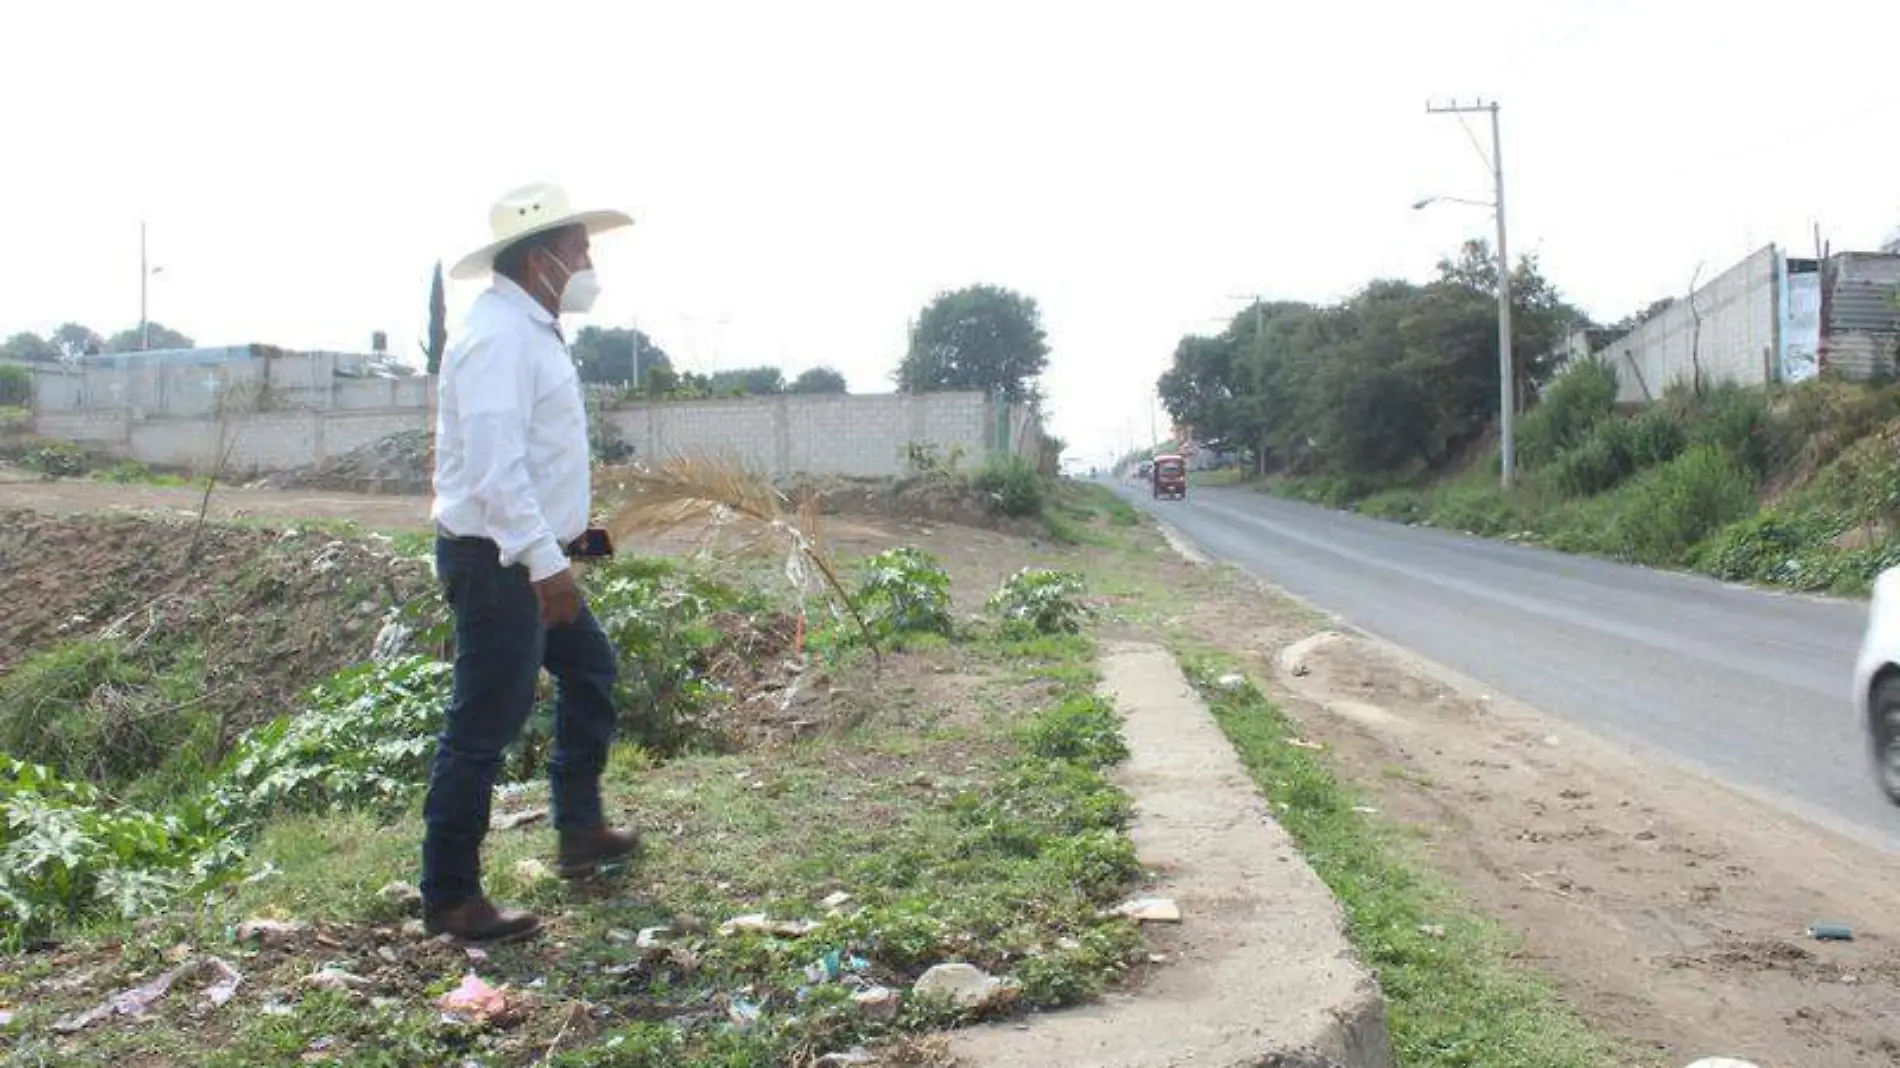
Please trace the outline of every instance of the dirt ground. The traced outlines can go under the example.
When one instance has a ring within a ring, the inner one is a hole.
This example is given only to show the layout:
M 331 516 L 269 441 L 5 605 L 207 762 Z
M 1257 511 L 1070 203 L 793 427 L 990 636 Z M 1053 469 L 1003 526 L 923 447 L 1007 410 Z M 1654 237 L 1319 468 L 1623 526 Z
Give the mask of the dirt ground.
M 1765 1068 L 1850 1068 L 1900 1064 L 1900 859 L 1825 831 L 1680 768 L 1608 743 L 1357 635 L 1331 633 L 1324 617 L 1236 573 L 1159 552 L 1100 561 L 1168 593 L 1161 619 L 1139 625 L 1243 654 L 1388 821 L 1417 838 L 1432 867 L 1522 939 L 1525 964 L 1553 977 L 1567 1002 L 1600 1028 L 1632 1037 L 1670 1064 L 1718 1054 L 1745 1058 Z M 1012 567 L 1054 551 L 1004 534 L 928 522 L 842 516 L 828 523 L 833 548 L 855 554 L 906 541 L 943 556 L 957 574 L 959 610 L 973 611 Z M 213 516 L 277 520 L 322 516 L 387 530 L 426 527 L 426 499 L 231 490 L 214 497 Z M 198 491 L 71 482 L 0 483 L 0 509 L 197 511 Z M 1808 933 L 1814 924 L 1847 924 L 1853 941 L 1819 941 Z
M 1176 560 L 1158 566 L 1189 606 L 1173 623 L 1199 640 L 1243 654 L 1312 738 L 1336 754 L 1336 764 L 1390 823 L 1417 837 L 1429 864 L 1523 941 L 1524 963 L 1554 977 L 1565 1000 L 1598 1027 L 1654 1048 L 1665 1064 L 1729 1055 L 1769 1068 L 1854 1068 L 1900 1064 L 1900 859 L 1811 825 L 1681 768 L 1597 739 L 1561 720 L 1487 694 L 1480 687 L 1372 639 L 1331 628 L 1316 612 L 1229 570 Z M 1808 932 L 1814 924 L 1848 925 L 1853 941 L 1820 941 Z
M 428 529 L 430 500 L 426 497 L 380 496 L 220 487 L 213 493 L 207 516 L 214 520 L 294 523 L 315 520 L 350 520 L 372 530 Z M 185 486 L 177 487 L 111 483 L 80 479 L 45 480 L 13 470 L 0 470 L 0 508 L 31 509 L 52 514 L 99 512 L 169 513 L 196 518 L 203 500 L 203 489 Z

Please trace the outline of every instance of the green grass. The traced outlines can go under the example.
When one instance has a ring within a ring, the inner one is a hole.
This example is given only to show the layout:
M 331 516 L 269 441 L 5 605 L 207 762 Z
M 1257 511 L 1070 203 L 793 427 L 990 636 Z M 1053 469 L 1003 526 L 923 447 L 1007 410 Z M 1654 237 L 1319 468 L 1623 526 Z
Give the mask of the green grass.
M 1231 691 L 1207 683 L 1239 666 L 1232 658 L 1202 654 L 1184 657 L 1184 664 L 1280 821 L 1345 908 L 1350 938 L 1362 960 L 1376 971 L 1388 1001 L 1387 1012 L 1397 1063 L 1406 1068 L 1594 1068 L 1653 1063 L 1641 1053 L 1593 1033 L 1560 999 L 1546 979 L 1511 962 L 1518 947 L 1500 926 L 1481 917 L 1423 865 L 1416 846 L 1354 808 L 1360 801 L 1331 774 L 1324 756 L 1289 744 L 1297 728 L 1252 685 Z
M 553 1064 L 711 1066 L 792 1063 L 861 1041 L 934 1029 L 961 1019 L 945 1007 L 909 1001 L 895 1022 L 877 1023 L 852 1007 L 846 986 L 809 981 L 803 969 L 831 952 L 866 960 L 866 977 L 901 992 L 929 964 L 961 959 L 1018 982 L 1018 1008 L 1053 1008 L 1097 995 L 1142 951 L 1134 926 L 1102 915 L 1139 869 L 1124 830 L 1129 804 L 1106 773 L 1124 754 L 1114 709 L 1095 696 L 1094 646 L 1083 635 L 1011 639 L 981 628 L 971 636 L 897 654 L 896 678 L 930 680 L 954 668 L 960 700 L 947 700 L 924 683 L 891 683 L 841 662 L 829 668 L 852 686 L 878 691 L 879 713 L 857 729 L 771 752 L 687 756 L 659 764 L 629 745 L 618 749 L 605 783 L 610 808 L 649 832 L 649 854 L 632 873 L 582 894 L 528 869 L 547 858 L 553 837 L 545 824 L 491 834 L 483 855 L 490 895 L 542 911 L 551 928 L 540 942 L 496 949 L 476 969 L 491 982 L 534 991 L 528 1021 L 483 1031 L 441 1024 L 431 1001 L 472 965 L 416 942 L 397 942 L 400 963 L 385 968 L 367 953 L 371 932 L 401 925 L 402 912 L 379 892 L 389 881 L 413 878 L 421 830 L 414 802 L 390 819 L 351 810 L 279 817 L 265 828 L 244 866 L 255 877 L 141 928 L 117 920 L 62 934 L 76 950 L 97 945 L 106 964 L 95 991 L 22 1002 L 23 1033 L 43 1035 L 50 1020 L 163 965 L 162 950 L 181 942 L 225 955 L 247 973 L 244 994 L 205 1025 L 185 1013 L 190 997 L 173 996 L 151 1026 L 89 1030 L 68 1052 L 79 1059 L 138 1056 L 217 1067 L 293 1061 L 323 1038 L 339 1064 L 452 1063 L 476 1054 L 493 1064 L 531 1064 L 552 1045 L 559 1006 L 577 1000 L 610 1007 L 623 1024 L 570 1043 Z M 332 924 L 333 948 L 309 945 L 287 958 L 230 945 L 229 932 L 244 919 L 262 916 Z M 297 981 L 327 961 L 373 977 L 388 1002 L 371 1007 L 297 989 Z M 804 938 L 716 933 L 722 920 L 752 911 L 824 924 Z M 691 962 L 644 963 L 620 932 L 672 923 Z M 764 1006 L 758 1024 L 736 1034 L 723 1025 L 726 1003 L 738 997 Z M 505 806 L 545 804 L 545 786 L 528 786 Z M 266 990 L 294 1007 L 287 1016 L 257 1011 Z M 837 890 L 852 895 L 842 912 L 828 917 L 822 899 Z M 14 1055 L 50 1052 L 27 1042 Z
M 1117 534 L 1138 528 L 1142 518 L 1134 506 L 1105 486 L 1091 482 L 1065 480 L 1058 483 L 1048 496 L 1041 513 L 1044 525 L 1053 539 L 1061 544 L 1098 547 L 1110 547 L 1119 544 Z M 1098 520 L 1107 521 L 1104 527 Z

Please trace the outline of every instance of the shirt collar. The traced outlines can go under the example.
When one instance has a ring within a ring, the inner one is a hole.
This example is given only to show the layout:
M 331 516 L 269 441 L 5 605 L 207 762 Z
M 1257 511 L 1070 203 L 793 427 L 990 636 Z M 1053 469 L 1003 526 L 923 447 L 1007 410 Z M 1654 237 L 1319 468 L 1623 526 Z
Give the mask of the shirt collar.
M 524 288 L 514 281 L 497 273 L 493 280 L 493 291 L 521 308 L 532 321 L 554 328 L 558 335 L 559 325 L 555 317 L 538 301 L 533 298 Z

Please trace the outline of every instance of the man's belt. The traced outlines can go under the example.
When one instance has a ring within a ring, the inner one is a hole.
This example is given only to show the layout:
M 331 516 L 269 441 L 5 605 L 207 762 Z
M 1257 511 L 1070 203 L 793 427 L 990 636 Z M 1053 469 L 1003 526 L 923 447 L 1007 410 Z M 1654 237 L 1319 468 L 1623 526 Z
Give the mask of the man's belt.
M 597 560 L 611 558 L 615 553 L 611 537 L 605 529 L 590 528 L 579 537 L 562 545 L 562 551 L 567 558 L 574 560 Z M 437 536 L 447 541 L 460 542 L 483 542 L 494 545 L 493 540 L 485 537 L 457 535 L 439 524 L 436 528 Z

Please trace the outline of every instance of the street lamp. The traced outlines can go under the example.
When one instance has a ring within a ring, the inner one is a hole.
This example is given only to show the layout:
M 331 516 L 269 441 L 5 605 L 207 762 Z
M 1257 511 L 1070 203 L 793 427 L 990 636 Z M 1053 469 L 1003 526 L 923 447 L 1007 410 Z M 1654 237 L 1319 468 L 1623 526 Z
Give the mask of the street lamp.
M 1493 101 L 1464 105 L 1454 103 L 1443 107 L 1428 104 L 1428 114 L 1488 112 L 1491 120 L 1492 151 L 1486 160 L 1494 181 L 1494 198 L 1488 202 L 1451 197 L 1428 197 L 1414 204 L 1415 211 L 1441 201 L 1484 207 L 1494 211 L 1497 226 L 1498 302 L 1500 384 L 1500 434 L 1501 484 L 1507 490 L 1513 486 L 1515 478 L 1515 382 L 1511 332 L 1511 279 L 1506 237 L 1506 217 L 1498 102 Z
M 140 299 L 140 352 L 149 350 L 148 282 L 151 277 L 162 272 L 163 268 L 150 266 L 147 259 L 146 232 L 146 224 L 141 220 L 140 230 L 141 276 Z

